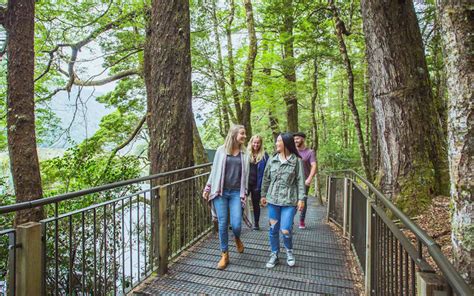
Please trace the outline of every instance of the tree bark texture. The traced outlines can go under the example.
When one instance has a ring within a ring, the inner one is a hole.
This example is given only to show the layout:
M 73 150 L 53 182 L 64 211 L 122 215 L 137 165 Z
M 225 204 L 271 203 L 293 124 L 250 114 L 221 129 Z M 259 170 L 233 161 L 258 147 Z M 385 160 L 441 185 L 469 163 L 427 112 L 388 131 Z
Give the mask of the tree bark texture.
M 235 109 L 237 122 L 242 123 L 242 107 L 240 103 L 240 95 L 237 87 L 235 73 L 235 68 L 233 56 L 232 31 L 232 26 L 235 13 L 235 5 L 234 0 L 229 0 L 229 13 L 228 20 L 226 25 L 227 47 L 227 55 L 229 71 L 229 77 Z
M 466 1 L 438 1 L 438 8 L 444 46 L 445 66 L 447 75 L 448 103 L 448 135 L 451 188 L 451 197 L 453 202 L 452 223 L 452 237 L 455 265 L 462 276 L 467 280 L 469 285 L 474 289 L 474 262 L 473 258 L 474 250 L 474 225 L 473 221 L 474 211 L 473 203 L 474 165 L 474 60 L 474 7 Z
M 288 90 L 284 93 L 284 98 L 286 106 L 287 120 L 287 131 L 294 132 L 298 131 L 298 104 L 296 90 L 296 69 L 294 55 L 294 41 L 293 30 L 294 26 L 293 5 L 293 0 L 284 0 L 283 15 L 283 22 L 281 30 L 281 38 L 283 42 L 283 74 L 288 86 Z
M 9 0 L 8 4 L 5 23 L 9 38 L 7 48 L 8 64 L 7 85 L 7 125 L 8 145 L 11 169 L 17 202 L 24 202 L 42 198 L 43 193 L 37 151 L 35 131 L 34 77 L 34 26 L 35 0 Z M 32 221 L 40 221 L 43 217 L 43 209 L 39 207 L 34 209 L 21 211 L 16 214 L 15 223 L 17 225 Z
M 319 171 L 318 152 L 319 146 L 319 142 L 318 127 L 316 119 L 316 104 L 318 96 L 318 68 L 317 59 L 315 58 L 313 62 L 314 72 L 312 82 L 312 86 L 313 92 L 311 98 L 311 110 L 312 132 L 312 148 L 315 154 L 316 167 L 315 184 L 316 197 L 321 205 L 323 204 L 321 192 L 321 183 Z
M 147 122 L 150 135 L 150 173 L 153 174 L 193 166 L 193 116 L 191 102 L 192 95 L 191 86 L 190 22 L 189 0 L 170 1 L 164 0 L 153 0 L 147 31 L 147 39 L 145 47 L 145 80 L 147 92 L 148 114 Z
M 246 13 L 246 21 L 249 38 L 249 45 L 247 58 L 244 77 L 244 83 L 242 97 L 242 120 L 241 124 L 245 126 L 248 139 L 252 136 L 251 115 L 251 102 L 252 92 L 253 74 L 256 56 L 257 54 L 257 41 L 256 36 L 254 19 L 252 5 L 251 0 L 244 0 L 244 4 Z
M 216 5 L 215 1 L 212 1 L 212 10 L 213 28 L 215 37 L 215 41 L 218 58 L 217 64 L 218 72 L 217 83 L 221 101 L 222 103 L 222 109 L 223 127 L 225 131 L 228 131 L 230 127 L 229 111 L 229 104 L 227 99 L 225 83 L 225 75 L 224 71 L 222 53 L 220 41 L 219 32 L 218 26 L 219 26 L 217 17 L 216 12 Z
M 337 7 L 334 4 L 334 0 L 329 0 L 329 7 L 332 12 L 335 25 L 336 36 L 338 41 L 339 49 L 347 75 L 348 83 L 347 105 L 351 111 L 358 140 L 361 163 L 365 173 L 367 180 L 372 181 L 372 176 L 369 165 L 368 153 L 365 147 L 360 118 L 354 99 L 354 77 L 351 62 L 343 35 L 349 35 L 350 33 L 346 30 L 344 22 L 340 19 Z
M 381 166 L 377 178 L 384 192 L 395 200 L 400 208 L 409 214 L 417 213 L 430 203 L 432 194 L 445 192 L 448 180 L 446 146 L 434 100 L 431 91 L 422 40 L 412 1 L 396 1 L 362 0 L 361 3 L 370 79 L 370 86 L 373 96 L 381 158 Z

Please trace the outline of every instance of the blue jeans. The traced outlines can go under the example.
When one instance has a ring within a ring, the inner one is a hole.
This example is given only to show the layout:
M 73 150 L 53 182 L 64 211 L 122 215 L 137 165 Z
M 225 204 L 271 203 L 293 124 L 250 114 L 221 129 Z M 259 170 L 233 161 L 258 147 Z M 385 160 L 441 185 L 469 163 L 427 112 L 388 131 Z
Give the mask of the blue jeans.
M 221 251 L 224 252 L 228 251 L 228 216 L 230 211 L 230 220 L 233 232 L 235 237 L 240 238 L 241 230 L 242 214 L 242 210 L 240 196 L 240 190 L 224 189 L 223 194 L 213 199 L 213 203 L 215 208 L 218 220 L 218 225 L 220 244 Z
M 293 249 L 292 234 L 293 220 L 296 213 L 296 206 L 281 206 L 275 205 L 268 203 L 268 212 L 270 224 L 269 236 L 270 238 L 271 251 L 277 253 L 279 252 L 279 236 L 280 228 L 282 233 L 283 238 L 283 242 L 286 249 Z

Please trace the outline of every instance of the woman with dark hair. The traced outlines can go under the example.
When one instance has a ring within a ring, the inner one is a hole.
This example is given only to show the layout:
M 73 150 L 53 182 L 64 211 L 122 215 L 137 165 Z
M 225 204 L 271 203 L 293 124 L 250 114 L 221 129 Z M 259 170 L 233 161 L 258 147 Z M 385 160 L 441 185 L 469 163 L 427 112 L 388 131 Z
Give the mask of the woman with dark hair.
M 279 241 L 281 232 L 283 237 L 283 241 L 287 256 L 287 263 L 290 267 L 295 265 L 295 259 L 293 253 L 292 231 L 293 221 L 297 207 L 300 212 L 304 207 L 304 201 L 305 193 L 303 169 L 301 158 L 295 145 L 293 134 L 289 133 L 283 133 L 278 136 L 276 143 L 276 149 L 277 153 L 271 157 L 265 169 L 261 194 L 261 205 L 265 207 L 268 203 L 268 211 L 270 226 L 269 235 L 270 239 L 271 253 L 270 258 L 266 265 L 267 268 L 272 268 L 280 261 L 278 260 L 280 245 Z

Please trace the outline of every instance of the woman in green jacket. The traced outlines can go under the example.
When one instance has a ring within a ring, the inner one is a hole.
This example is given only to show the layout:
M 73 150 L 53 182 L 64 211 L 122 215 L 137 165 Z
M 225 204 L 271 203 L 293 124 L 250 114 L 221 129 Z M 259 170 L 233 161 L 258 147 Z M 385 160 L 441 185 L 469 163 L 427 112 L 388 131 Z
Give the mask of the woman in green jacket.
M 276 149 L 277 153 L 269 160 L 264 173 L 261 202 L 262 206 L 268 205 L 268 212 L 270 224 L 270 229 L 269 233 L 271 249 L 270 259 L 265 266 L 271 268 L 278 264 L 280 229 L 283 237 L 283 241 L 287 256 L 287 263 L 290 267 L 295 265 L 295 259 L 293 253 L 292 231 L 293 221 L 297 208 L 300 212 L 304 207 L 305 188 L 302 162 L 291 133 L 284 133 L 279 135 L 276 142 Z

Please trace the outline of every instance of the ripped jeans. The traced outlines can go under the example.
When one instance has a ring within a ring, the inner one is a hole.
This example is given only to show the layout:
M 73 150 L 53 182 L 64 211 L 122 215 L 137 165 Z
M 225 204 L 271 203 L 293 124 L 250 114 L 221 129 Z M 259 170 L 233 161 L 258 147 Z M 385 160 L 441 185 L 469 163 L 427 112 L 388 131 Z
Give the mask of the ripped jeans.
M 281 228 L 283 238 L 283 242 L 286 249 L 293 249 L 292 234 L 293 220 L 296 213 L 296 206 L 281 206 L 275 205 L 268 203 L 268 212 L 270 224 L 269 236 L 270 238 L 271 251 L 275 253 L 279 253 L 279 233 Z

